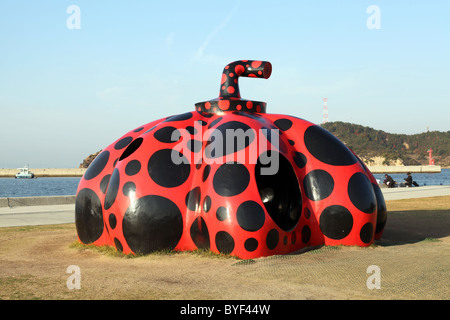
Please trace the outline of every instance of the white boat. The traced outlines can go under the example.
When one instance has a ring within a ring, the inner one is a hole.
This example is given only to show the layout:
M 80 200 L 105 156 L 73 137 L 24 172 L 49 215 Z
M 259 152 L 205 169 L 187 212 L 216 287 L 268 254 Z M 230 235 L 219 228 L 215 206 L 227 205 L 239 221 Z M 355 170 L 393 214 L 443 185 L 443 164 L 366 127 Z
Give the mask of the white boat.
M 18 168 L 18 170 L 21 170 L 14 176 L 18 179 L 33 179 L 35 177 L 33 172 L 29 171 L 29 170 L 28 166 L 24 166 L 23 168 Z

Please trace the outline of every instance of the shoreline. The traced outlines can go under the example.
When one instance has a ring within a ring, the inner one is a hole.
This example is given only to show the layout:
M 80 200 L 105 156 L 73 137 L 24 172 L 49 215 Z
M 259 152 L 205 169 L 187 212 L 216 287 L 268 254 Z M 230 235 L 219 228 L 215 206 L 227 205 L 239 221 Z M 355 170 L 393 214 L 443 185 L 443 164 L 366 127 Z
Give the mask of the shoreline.
M 388 173 L 392 174 L 399 173 L 405 173 L 409 172 L 414 173 L 441 173 L 441 166 L 437 165 L 425 165 L 423 166 L 367 166 L 369 170 L 370 170 L 372 174 L 379 174 Z
M 85 168 L 29 168 L 30 172 L 34 174 L 35 178 L 44 177 L 82 177 L 87 169 Z M 0 169 L 0 178 L 15 178 L 15 175 L 18 173 L 18 169 Z
M 404 173 L 408 172 L 415 173 L 440 173 L 442 169 L 450 169 L 450 167 L 442 167 L 438 165 L 433 166 L 429 166 L 425 165 L 426 166 L 367 166 L 372 174 L 391 173 Z M 44 177 L 82 177 L 88 168 L 31 168 L 29 169 L 35 176 L 35 178 Z M 0 168 L 0 178 L 15 178 L 15 176 L 18 172 L 18 169 L 10 169 Z

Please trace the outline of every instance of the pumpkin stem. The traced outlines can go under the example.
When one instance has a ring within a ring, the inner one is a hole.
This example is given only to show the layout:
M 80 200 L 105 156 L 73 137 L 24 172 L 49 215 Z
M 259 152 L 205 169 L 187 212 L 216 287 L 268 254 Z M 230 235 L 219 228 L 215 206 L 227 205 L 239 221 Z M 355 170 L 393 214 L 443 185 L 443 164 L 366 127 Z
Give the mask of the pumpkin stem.
M 225 67 L 222 74 L 222 78 L 220 90 L 219 99 L 241 99 L 239 87 L 238 80 L 239 76 L 248 77 L 252 77 L 268 79 L 270 77 L 272 70 L 271 62 L 252 60 L 239 60 L 241 61 L 236 61 L 229 64 Z
M 238 82 L 238 78 L 242 76 L 247 77 L 262 78 L 267 79 L 270 77 L 272 70 L 271 62 L 255 60 L 239 60 L 226 65 L 222 74 L 219 97 L 210 101 L 200 102 L 195 104 L 197 111 L 211 113 L 223 113 L 229 111 L 242 111 L 260 113 L 265 113 L 266 103 L 264 102 L 240 99 L 241 97 Z

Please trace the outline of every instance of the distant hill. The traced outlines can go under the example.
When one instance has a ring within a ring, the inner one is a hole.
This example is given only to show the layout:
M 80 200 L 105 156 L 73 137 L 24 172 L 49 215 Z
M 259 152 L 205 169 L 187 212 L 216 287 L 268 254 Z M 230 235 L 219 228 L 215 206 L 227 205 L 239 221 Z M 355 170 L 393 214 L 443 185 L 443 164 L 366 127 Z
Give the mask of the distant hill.
M 435 160 L 435 164 L 444 167 L 450 166 L 450 131 L 444 132 L 434 131 L 411 135 L 399 134 L 394 134 L 355 124 L 342 122 L 329 122 L 321 125 L 321 126 L 337 137 L 364 160 L 368 165 L 392 164 L 396 162 L 406 165 L 428 165 L 428 150 L 432 148 L 432 155 Z M 382 159 L 382 163 L 373 163 L 374 161 Z
M 80 163 L 79 168 L 88 168 L 91 163 L 102 150 L 101 150 L 97 152 L 93 154 L 92 154 L 85 158 L 81 164 Z

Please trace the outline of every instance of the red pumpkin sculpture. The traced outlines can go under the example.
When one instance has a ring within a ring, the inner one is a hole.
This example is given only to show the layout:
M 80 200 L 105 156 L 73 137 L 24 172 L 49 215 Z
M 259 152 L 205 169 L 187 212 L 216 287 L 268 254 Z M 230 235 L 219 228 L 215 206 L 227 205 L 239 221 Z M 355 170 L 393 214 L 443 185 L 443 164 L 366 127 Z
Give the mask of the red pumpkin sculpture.
M 81 180 L 77 191 L 75 217 L 79 241 L 86 244 L 114 246 L 125 254 L 146 253 L 161 249 L 180 250 L 193 250 L 202 248 L 247 259 L 278 254 L 287 254 L 309 246 L 326 245 L 350 245 L 367 246 L 381 237 L 387 216 L 386 206 L 380 188 L 371 173 L 358 157 L 333 135 L 319 126 L 302 119 L 290 116 L 266 113 L 266 103 L 241 99 L 238 84 L 239 76 L 269 79 L 272 69 L 270 62 L 243 60 L 226 65 L 222 76 L 220 94 L 217 99 L 195 104 L 195 111 L 169 117 L 151 122 L 127 133 L 103 150 L 92 163 Z

